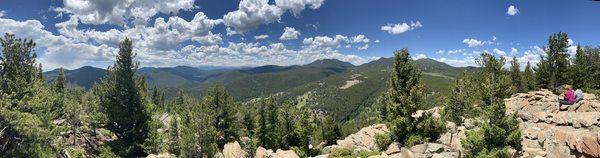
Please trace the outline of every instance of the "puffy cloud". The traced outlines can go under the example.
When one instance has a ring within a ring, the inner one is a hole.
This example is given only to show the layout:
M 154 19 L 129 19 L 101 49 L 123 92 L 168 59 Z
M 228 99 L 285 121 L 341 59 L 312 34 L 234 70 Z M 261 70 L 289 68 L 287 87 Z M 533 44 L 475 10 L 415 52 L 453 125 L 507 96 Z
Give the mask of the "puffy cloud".
M 415 60 L 416 60 L 428 58 L 425 54 L 417 54 L 416 56 L 412 57 L 414 61 Z
M 295 28 L 291 27 L 285 27 L 284 29 L 284 33 L 280 36 L 280 40 L 289 40 L 298 39 L 299 35 L 301 34 L 300 32 L 295 30 Z
M 396 35 L 401 34 L 405 32 L 419 28 L 423 26 L 420 22 L 421 21 L 416 21 L 416 23 L 411 21 L 411 23 L 409 24 L 405 23 L 393 24 L 388 24 L 384 26 L 381 27 L 381 30 L 384 31 L 388 32 L 390 34 Z
M 0 17 L 2 17 L 6 15 L 6 12 L 4 10 L 0 10 Z
M 447 51 L 443 50 L 439 50 L 435 53 L 440 54 L 446 54 L 446 53 L 450 55 L 451 54 L 461 53 L 466 51 L 466 49 L 458 49 L 454 50 L 449 50 Z
M 369 48 L 369 44 L 364 44 L 366 45 L 356 48 L 359 50 L 367 50 Z
M 468 58 L 457 59 L 439 58 L 431 58 L 433 59 L 440 62 L 443 62 L 452 66 L 459 67 L 474 66 L 478 66 L 474 57 L 466 57 Z
M 380 42 L 380 40 L 376 40 L 373 42 L 378 43 Z
M 470 38 L 472 39 L 464 39 L 463 42 L 464 43 L 468 45 L 468 47 L 475 47 L 482 46 L 483 44 L 483 42 L 475 39 Z
M 192 20 L 188 21 L 176 16 L 169 17 L 168 21 L 161 17 L 155 19 L 153 26 L 148 26 L 136 25 L 135 27 L 122 30 L 111 29 L 111 30 L 105 32 L 93 30 L 81 30 L 77 29 L 79 19 L 71 17 L 68 21 L 62 22 L 55 25 L 58 29 L 60 34 L 64 36 L 79 42 L 89 42 L 109 44 L 111 46 L 115 46 L 126 37 L 128 37 L 132 39 L 136 45 L 143 47 L 147 47 L 151 49 L 166 50 L 174 49 L 180 46 L 180 43 L 189 40 L 203 42 L 207 42 L 206 36 L 210 37 L 215 36 L 209 31 L 223 21 L 210 19 L 202 12 L 197 12 Z M 221 37 L 211 39 L 218 40 L 217 43 L 220 43 Z M 211 44 L 215 42 L 208 41 Z
M 71 69 L 87 65 L 105 67 L 113 63 L 115 55 L 118 51 L 118 44 L 123 38 L 128 37 L 133 41 L 133 50 L 137 55 L 135 60 L 141 63 L 141 66 L 169 66 L 186 65 L 193 66 L 210 65 L 233 66 L 257 66 L 269 64 L 281 65 L 304 64 L 319 59 L 332 58 L 357 64 L 361 64 L 377 58 L 365 57 L 349 54 L 343 54 L 337 49 L 338 45 L 350 43 L 348 37 L 340 35 L 332 37 L 314 37 L 311 43 L 299 49 L 291 50 L 281 43 L 265 45 L 257 43 L 236 43 L 230 42 L 221 47 L 222 39 L 221 34 L 214 34 L 208 31 L 202 35 L 198 32 L 194 33 L 195 27 L 186 27 L 189 25 L 180 25 L 182 21 L 158 18 L 152 26 L 138 26 L 121 30 L 98 31 L 94 30 L 77 30 L 78 19 L 71 20 L 60 24 L 59 35 L 52 35 L 38 20 L 18 21 L 0 18 L 0 33 L 13 33 L 22 38 L 32 39 L 39 44 L 36 50 L 39 55 L 39 61 L 48 69 L 63 67 Z M 184 45 L 188 41 L 196 41 L 201 43 Z
M 517 54 L 518 53 L 518 49 L 517 49 L 513 47 L 514 48 L 511 48 L 510 54 L 513 56 Z
M 519 8 L 518 10 L 515 6 L 511 5 L 510 5 L 507 10 L 506 14 L 511 15 L 509 16 L 514 16 L 519 13 Z
M 500 50 L 496 48 L 495 47 L 492 51 L 496 54 L 504 57 L 505 56 L 507 55 L 505 51 Z
M 306 38 L 303 40 L 303 44 L 307 47 L 320 48 L 339 48 L 341 43 L 344 42 L 350 42 L 347 36 L 337 35 L 334 37 L 322 36 L 318 36 L 314 37 Z
M 317 9 L 321 7 L 325 0 L 275 0 L 276 5 L 281 8 L 285 10 L 289 10 L 291 11 L 293 15 L 297 16 L 305 9 L 307 5 L 312 9 Z
M 462 42 L 468 45 L 468 47 L 477 47 L 482 46 L 488 44 L 494 44 L 497 38 L 494 35 L 492 39 L 493 40 L 483 41 L 472 38 L 464 39 Z
M 194 40 L 199 42 L 204 45 L 217 45 L 222 43 L 222 38 L 220 33 L 218 34 L 214 34 L 211 32 L 210 31 L 207 35 L 195 38 Z
M 224 23 L 227 26 L 234 28 L 235 31 L 241 33 L 253 29 L 257 27 L 261 24 L 269 24 L 279 20 L 284 11 L 280 8 L 275 5 L 268 4 L 268 0 L 242 0 L 239 4 L 239 9 L 228 13 L 223 17 Z
M 314 9 L 318 9 L 324 2 L 324 0 L 276 0 L 274 5 L 269 4 L 269 0 L 241 0 L 237 10 L 230 12 L 223 16 L 224 24 L 229 27 L 232 27 L 236 33 L 243 33 L 250 30 L 257 28 L 260 24 L 268 24 L 273 23 L 280 20 L 282 15 L 289 10 L 295 15 L 299 15 L 300 12 L 305 9 L 305 6 L 309 6 L 309 8 Z
M 364 36 L 364 35 L 361 34 L 353 37 L 352 38 L 352 43 L 369 43 L 369 39 Z
M 268 35 L 257 35 L 259 36 L 255 36 L 253 37 L 257 40 L 261 40 L 266 39 L 270 36 Z
M 177 13 L 181 10 L 190 10 L 194 8 L 194 0 L 63 0 L 64 7 L 55 8 L 55 11 L 60 12 L 60 14 L 68 14 L 86 24 L 102 24 L 109 23 L 113 24 L 124 25 L 128 23 L 128 20 L 133 19 L 134 24 L 145 24 L 152 17 L 159 13 L 169 14 L 172 13 Z
M 92 45 L 84 43 L 78 43 L 78 42 L 63 36 L 58 35 L 54 35 L 50 32 L 45 30 L 45 28 L 40 21 L 35 20 L 17 21 L 16 20 L 0 18 L 0 34 L 10 33 L 15 35 L 19 38 L 31 39 L 37 43 L 36 52 L 39 57 L 38 59 L 43 63 L 45 68 L 56 68 L 60 67 L 73 68 L 83 65 L 96 65 L 103 62 L 109 61 L 114 57 L 115 53 L 114 48 L 108 46 L 104 44 L 98 45 Z

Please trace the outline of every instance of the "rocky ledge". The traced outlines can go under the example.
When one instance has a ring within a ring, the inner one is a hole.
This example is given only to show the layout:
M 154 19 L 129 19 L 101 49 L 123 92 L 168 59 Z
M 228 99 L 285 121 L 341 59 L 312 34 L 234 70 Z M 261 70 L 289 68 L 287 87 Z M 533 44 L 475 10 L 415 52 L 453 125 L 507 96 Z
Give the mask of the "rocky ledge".
M 594 94 L 584 94 L 584 99 L 576 104 L 571 106 L 565 111 L 558 110 L 558 102 L 559 96 L 547 90 L 542 90 L 516 94 L 505 100 L 506 109 L 507 113 L 516 113 L 521 122 L 520 125 L 523 134 L 522 146 L 519 157 L 550 157 L 555 158 L 586 157 L 600 157 L 600 102 Z

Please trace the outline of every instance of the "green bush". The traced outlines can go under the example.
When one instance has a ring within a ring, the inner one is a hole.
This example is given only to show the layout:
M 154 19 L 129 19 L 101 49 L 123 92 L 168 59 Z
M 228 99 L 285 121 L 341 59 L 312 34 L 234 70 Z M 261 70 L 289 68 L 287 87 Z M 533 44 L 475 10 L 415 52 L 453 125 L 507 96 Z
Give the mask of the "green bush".
M 331 150 L 329 156 L 332 157 L 342 157 L 351 156 L 353 151 L 353 149 L 343 148 L 334 148 L 332 149 Z
M 71 158 L 84 158 L 85 156 L 85 150 L 81 148 L 68 148 L 66 149 L 68 153 Z
M 383 134 L 379 134 L 375 135 L 375 142 L 377 146 L 380 151 L 384 151 L 387 150 L 387 149 L 392 142 L 392 140 L 389 134 L 387 133 Z

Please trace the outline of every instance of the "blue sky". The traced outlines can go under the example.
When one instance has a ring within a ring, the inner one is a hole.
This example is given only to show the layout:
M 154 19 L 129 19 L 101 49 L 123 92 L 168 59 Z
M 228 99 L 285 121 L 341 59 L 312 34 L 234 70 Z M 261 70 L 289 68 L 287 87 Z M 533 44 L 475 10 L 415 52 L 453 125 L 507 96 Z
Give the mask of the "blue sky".
M 38 43 L 37 54 L 46 69 L 65 67 L 70 69 L 88 65 L 99 67 L 105 67 L 111 64 L 118 49 L 118 42 L 127 37 L 133 40 L 137 60 L 144 66 L 244 66 L 305 64 L 321 58 L 335 58 L 355 64 L 361 64 L 382 57 L 391 57 L 393 50 L 409 48 L 414 58 L 430 58 L 456 66 L 473 66 L 478 53 L 487 52 L 500 56 L 516 56 L 522 63 L 538 61 L 549 35 L 560 31 L 568 33 L 573 45 L 568 49 L 572 53 L 576 44 L 595 46 L 600 45 L 600 18 L 600 2 L 585 0 L 562 1 L 554 0 L 512 0 L 504 1 L 470 0 L 449 1 L 445 0 L 413 0 L 409 1 L 391 0 L 172 0 L 156 0 L 152 1 L 136 0 L 129 2 L 118 0 L 95 1 L 91 0 L 70 0 L 58 1 L 21 0 L 17 1 L 0 1 L 0 33 L 13 33 L 19 37 L 32 39 Z M 281 36 L 284 32 L 288 33 L 285 39 Z

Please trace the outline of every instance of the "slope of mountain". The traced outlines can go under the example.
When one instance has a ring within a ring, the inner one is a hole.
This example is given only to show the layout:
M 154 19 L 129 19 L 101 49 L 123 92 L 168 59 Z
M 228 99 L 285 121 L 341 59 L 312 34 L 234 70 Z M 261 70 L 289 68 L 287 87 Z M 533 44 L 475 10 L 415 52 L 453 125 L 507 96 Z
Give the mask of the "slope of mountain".
M 297 99 L 303 106 L 309 106 L 324 110 L 330 113 L 337 118 L 344 120 L 350 119 L 361 110 L 365 107 L 371 106 L 377 99 L 388 87 L 389 79 L 393 64 L 393 58 L 382 58 L 377 60 L 358 66 L 345 73 L 338 74 L 319 81 L 301 86 L 288 91 L 288 97 L 299 96 Z M 450 66 L 446 64 L 429 59 L 422 59 L 414 61 L 423 71 L 422 80 L 426 87 L 427 97 L 428 100 L 437 99 L 441 96 L 449 94 L 454 78 L 465 72 L 471 72 L 477 70 L 474 68 L 459 68 Z M 435 104 L 435 102 L 426 102 L 428 103 Z M 425 105 L 429 107 L 435 105 Z
M 331 113 L 339 119 L 349 119 L 362 108 L 371 105 L 387 87 L 393 62 L 393 58 L 382 58 L 362 65 L 355 66 L 349 63 L 333 59 L 318 60 L 305 65 L 283 66 L 269 65 L 251 68 L 205 70 L 193 67 L 182 66 L 162 68 L 143 67 L 138 70 L 138 74 L 145 76 L 149 85 L 160 87 L 170 94 L 183 90 L 196 96 L 202 96 L 209 87 L 215 84 L 220 84 L 226 87 L 235 98 L 242 101 L 274 94 L 281 94 L 286 97 L 299 99 L 302 104 L 323 110 Z M 423 70 L 422 79 L 426 86 L 429 99 L 434 99 L 441 95 L 449 93 L 452 80 L 464 72 L 476 71 L 478 68 L 458 68 L 430 59 L 419 59 L 414 62 Z M 95 82 L 99 82 L 106 72 L 102 69 L 90 67 L 83 67 L 78 69 L 65 71 L 69 83 L 82 86 L 89 89 Z M 58 71 L 54 70 L 45 73 L 47 80 L 53 80 Z
M 83 87 L 87 89 L 91 88 L 94 84 L 100 81 L 102 77 L 106 76 L 106 70 L 89 66 L 85 66 L 80 68 L 72 70 L 64 70 L 66 79 L 67 79 L 67 83 L 70 85 L 74 85 Z M 44 72 L 45 79 L 48 81 L 53 81 L 58 75 L 59 71 L 60 70 L 56 69 L 55 70 Z

